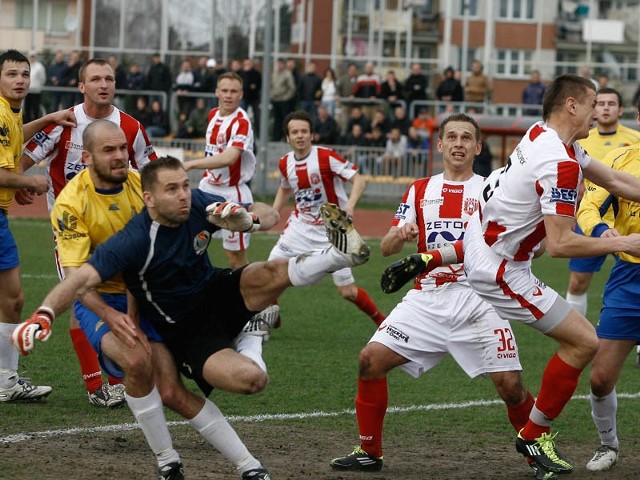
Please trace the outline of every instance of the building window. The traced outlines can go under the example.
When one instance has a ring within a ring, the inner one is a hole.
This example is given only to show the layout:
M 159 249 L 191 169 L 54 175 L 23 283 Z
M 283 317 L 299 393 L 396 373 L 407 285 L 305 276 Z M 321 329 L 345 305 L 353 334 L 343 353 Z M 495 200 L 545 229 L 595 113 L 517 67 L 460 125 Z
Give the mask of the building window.
M 478 0 L 460 0 L 459 5 L 458 13 L 461 17 L 465 15 L 465 9 L 467 10 L 466 13 L 471 17 L 478 17 Z
M 56 33 L 66 35 L 65 20 L 68 14 L 69 3 L 49 0 L 39 1 L 38 20 L 37 30 L 44 30 L 47 34 Z M 16 0 L 16 28 L 22 28 L 29 29 L 33 28 L 33 0 Z
M 535 20 L 535 0 L 500 0 L 498 6 L 498 18 L 509 20 Z
M 501 76 L 513 78 L 514 77 L 527 77 L 531 71 L 531 63 L 533 51 L 529 50 L 500 49 L 496 51 L 496 61 L 495 68 L 496 76 L 500 77 Z

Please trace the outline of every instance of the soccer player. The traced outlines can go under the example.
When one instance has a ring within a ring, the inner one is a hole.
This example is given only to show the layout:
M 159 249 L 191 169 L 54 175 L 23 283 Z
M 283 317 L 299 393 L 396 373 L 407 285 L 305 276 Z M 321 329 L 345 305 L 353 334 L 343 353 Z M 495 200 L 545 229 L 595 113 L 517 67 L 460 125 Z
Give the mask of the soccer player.
M 163 382 L 179 383 L 177 368 L 186 376 L 193 379 L 207 396 L 216 388 L 236 393 L 254 393 L 266 388 L 268 375 L 257 364 L 233 349 L 233 341 L 254 314 L 270 305 L 287 287 L 315 284 L 332 271 L 365 263 L 369 257 L 369 247 L 363 242 L 346 213 L 333 204 L 326 204 L 322 211 L 327 233 L 332 239 L 332 246 L 324 250 L 309 252 L 287 260 L 282 259 L 250 264 L 236 270 L 213 268 L 207 254 L 211 234 L 222 227 L 240 231 L 268 229 L 277 222 L 278 216 L 275 212 L 263 219 L 251 215 L 239 204 L 226 202 L 224 198 L 189 188 L 189 178 L 180 161 L 171 157 L 163 157 L 147 165 L 140 171 L 145 209 L 130 220 L 124 228 L 97 247 L 87 262 L 53 289 L 30 319 L 20 325 L 12 337 L 15 346 L 24 354 L 33 349 L 35 339 L 47 340 L 54 318 L 68 308 L 74 298 L 82 298 L 92 289 L 120 273 L 137 306 L 140 322 L 148 322 L 162 337 L 175 362 L 170 365 L 165 355 Z M 222 414 L 205 403 L 207 422 L 196 409 L 187 417 L 198 430 L 229 458 L 235 456 L 238 462 L 244 462 L 238 443 L 221 424 Z M 161 466 L 170 470 L 163 478 L 184 478 L 171 472 L 183 470 L 179 458 L 173 449 L 166 428 L 159 427 L 144 432 Z M 137 420 L 155 420 L 164 425 L 161 397 L 151 381 L 149 394 L 131 399 L 127 393 L 128 404 Z M 252 466 L 241 474 L 244 480 L 269 480 L 269 474 L 263 466 Z M 134 326 L 134 319 L 122 313 L 121 321 Z
M 16 243 L 10 230 L 7 216 L 9 207 L 17 189 L 23 189 L 31 195 L 45 193 L 48 188 L 48 179 L 40 175 L 26 176 L 19 173 L 19 169 L 24 138 L 29 138 L 40 128 L 48 122 L 58 122 L 65 125 L 73 125 L 73 115 L 66 112 L 51 114 L 23 126 L 21 106 L 30 86 L 30 65 L 28 59 L 17 50 L 9 50 L 0 54 L 0 286 L 0 366 L 0 402 L 20 400 L 31 400 L 47 396 L 53 389 L 48 386 L 37 386 L 18 376 L 18 354 L 11 346 L 10 338 L 20 318 L 24 300 L 24 293 L 21 285 L 18 253 Z
M 285 116 L 284 124 L 286 140 L 293 150 L 279 160 L 278 167 L 282 177 L 272 208 L 279 212 L 285 207 L 293 194 L 295 206 L 277 243 L 270 252 L 269 259 L 290 258 L 310 250 L 327 248 L 330 244 L 325 231 L 320 207 L 327 202 L 335 203 L 349 215 L 353 215 L 357 203 L 365 189 L 366 181 L 358 172 L 357 167 L 343 158 L 334 151 L 324 147 L 312 146 L 313 120 L 307 112 L 299 110 Z M 353 303 L 378 325 L 386 318 L 365 290 L 357 286 L 350 267 L 332 273 L 333 280 L 341 296 Z M 347 196 L 344 187 L 345 181 L 352 184 L 351 193 Z
M 240 469 L 240 473 L 260 468 L 260 463 L 249 453 L 215 405 L 188 391 L 177 379 L 171 356 L 163 344 L 160 336 L 145 322 L 138 324 L 123 315 L 128 312 L 126 289 L 121 276 L 116 276 L 84 294 L 73 306 L 76 318 L 98 355 L 103 370 L 115 378 L 126 377 L 127 401 L 148 438 L 150 445 L 155 452 L 163 450 L 159 439 L 170 442 L 165 422 L 141 413 L 139 407 L 145 403 L 139 399 L 150 394 L 155 376 L 159 394 L 167 405 L 190 420 L 196 429 L 217 422 L 221 432 L 213 436 L 203 429 L 203 436 L 215 447 L 219 446 L 219 435 L 223 432 L 232 448 L 219 450 Z M 101 118 L 91 123 L 83 132 L 83 160 L 87 167 L 66 185 L 56 200 L 51 216 L 57 240 L 59 259 L 67 277 L 83 265 L 97 246 L 122 228 L 144 206 L 139 174 L 129 169 L 126 137 L 120 126 Z M 174 470 L 179 471 L 177 452 L 163 452 L 158 457 L 160 478 L 166 478 Z M 163 430 L 162 435 L 150 434 L 156 427 Z
M 50 213 L 57 197 L 66 184 L 86 167 L 82 159 L 83 143 L 82 139 L 85 128 L 96 119 L 106 119 L 120 126 L 125 131 L 131 168 L 138 169 L 157 157 L 142 125 L 131 116 L 121 111 L 112 104 L 115 93 L 115 75 L 112 67 L 105 59 L 93 58 L 80 67 L 78 90 L 84 95 L 84 102 L 71 108 L 77 119 L 77 125 L 73 127 L 64 127 L 51 123 L 38 132 L 25 147 L 22 162 L 23 172 L 36 163 L 45 162 L 47 175 L 50 180 L 50 187 L 47 193 L 47 204 Z M 104 384 L 98 359 L 72 311 L 70 317 L 69 333 L 79 362 L 89 401 L 96 406 L 113 408 L 124 404 L 124 389 L 118 383 L 118 379 L 112 377 Z M 64 274 L 59 262 L 57 251 L 54 250 L 59 277 L 64 279 Z
M 351 454 L 332 460 L 330 466 L 337 470 L 379 471 L 383 466 L 382 433 L 388 398 L 387 373 L 397 367 L 416 378 L 434 368 L 448 352 L 469 376 L 489 375 L 507 407 L 509 419 L 517 432 L 524 426 L 535 400 L 521 382 L 518 348 L 509 322 L 500 318 L 492 307 L 478 296 L 467 284 L 462 263 L 439 268 L 418 277 L 413 288 L 393 310 L 360 353 L 358 386 L 355 402 L 361 443 Z M 392 225 L 381 243 L 382 255 L 387 256 L 400 252 L 406 242 L 416 243 L 419 251 L 425 251 L 463 237 L 467 221 L 477 208 L 484 178 L 473 173 L 473 160 L 481 148 L 479 127 L 473 118 L 461 113 L 448 116 L 440 126 L 437 148 L 443 155 L 444 173 L 415 181 L 406 191 L 395 215 Z
M 595 112 L 596 126 L 590 130 L 588 137 L 579 141 L 579 143 L 593 159 L 603 161 L 608 152 L 614 149 L 631 145 L 640 141 L 640 132 L 620 124 L 619 120 L 623 113 L 622 99 L 619 93 L 613 88 L 606 87 L 597 91 Z M 570 259 L 569 264 L 570 275 L 566 298 L 569 304 L 586 317 L 588 302 L 588 289 L 594 273 L 600 270 L 607 256 L 597 256 L 599 257 L 575 258 Z M 605 219 L 609 225 L 613 225 L 613 214 L 611 209 Z M 591 184 L 586 181 L 585 190 L 589 190 Z M 582 233 L 578 225 L 575 232 Z
M 599 340 L 591 323 L 554 291 L 534 276 L 531 270 L 531 259 L 543 245 L 552 257 L 595 256 L 618 252 L 640 256 L 640 234 L 607 238 L 592 238 L 579 235 L 573 231 L 576 203 L 582 175 L 613 194 L 634 201 L 640 201 L 640 179 L 609 168 L 589 157 L 576 141 L 587 136 L 593 119 L 597 95 L 590 80 L 568 74 L 557 77 L 546 89 L 543 104 L 543 121 L 534 124 L 516 147 L 504 168 L 493 173 L 486 182 L 481 199 L 481 215 L 476 214 L 470 219 L 463 243 L 465 271 L 470 285 L 482 298 L 491 303 L 502 318 L 523 322 L 557 341 L 560 346 L 544 370 L 540 390 L 526 425 L 517 436 L 515 449 L 550 473 L 569 473 L 574 468 L 556 449 L 554 438 L 550 433 L 552 421 L 559 415 L 575 390 L 581 372 L 596 354 Z M 397 262 L 385 271 L 382 284 L 385 291 L 392 291 L 408 277 L 441 265 L 461 262 L 462 256 L 459 244 L 411 256 Z
M 592 417 L 600 438 L 600 445 L 585 468 L 591 471 L 607 471 L 616 464 L 619 452 L 616 417 L 617 409 L 616 384 L 628 354 L 640 340 L 640 305 L 637 292 L 637 276 L 640 271 L 640 257 L 622 252 L 618 255 L 604 290 L 603 304 L 596 330 L 600 345 L 592 363 L 590 378 L 590 400 Z M 601 187 L 593 186 L 584 194 L 578 213 L 578 222 L 585 234 L 596 237 L 611 238 L 632 233 L 640 233 L 640 227 L 636 216 L 640 204 L 613 196 Z M 640 142 L 631 146 L 613 150 L 603 160 L 614 169 L 640 177 Z M 613 225 L 603 213 L 609 205 L 614 205 L 616 214 Z M 635 117 L 640 125 L 640 113 Z
M 221 196 L 230 201 L 241 203 L 253 203 L 253 196 L 248 183 L 254 175 L 256 164 L 252 126 L 248 114 L 239 106 L 243 93 L 243 80 L 236 72 L 226 72 L 219 77 L 216 88 L 219 106 L 210 111 L 208 117 L 209 121 L 206 132 L 206 142 L 205 157 L 185 162 L 186 171 L 195 168 L 206 169 L 204 176 L 200 182 L 199 187 L 203 191 Z M 220 231 L 223 239 L 223 245 L 229 264 L 234 269 L 247 264 L 246 252 L 250 242 L 250 233 L 225 231 Z

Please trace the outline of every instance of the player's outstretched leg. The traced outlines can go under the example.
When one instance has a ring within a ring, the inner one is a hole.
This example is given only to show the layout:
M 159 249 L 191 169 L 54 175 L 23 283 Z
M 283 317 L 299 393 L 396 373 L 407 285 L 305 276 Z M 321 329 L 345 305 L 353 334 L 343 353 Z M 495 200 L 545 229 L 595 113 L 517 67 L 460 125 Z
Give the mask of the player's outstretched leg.
M 370 254 L 370 248 L 364 241 L 354 227 L 352 219 L 346 212 L 333 203 L 326 203 L 321 208 L 321 212 L 329 240 L 337 250 L 346 255 L 350 256 L 353 266 L 360 265 L 368 261 Z

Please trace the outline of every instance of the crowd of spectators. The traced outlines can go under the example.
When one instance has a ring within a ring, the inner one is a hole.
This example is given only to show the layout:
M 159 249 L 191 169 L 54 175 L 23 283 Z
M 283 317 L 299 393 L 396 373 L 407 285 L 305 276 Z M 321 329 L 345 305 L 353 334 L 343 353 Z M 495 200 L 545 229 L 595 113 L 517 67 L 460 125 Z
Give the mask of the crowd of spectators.
M 463 82 L 461 72 L 448 67 L 431 83 L 419 63 L 412 64 L 407 74 L 400 78 L 392 68 L 386 71 L 383 78 L 373 62 L 368 62 L 361 66 L 350 62 L 340 73 L 326 67 L 321 73 L 313 60 L 304 64 L 296 60 L 279 58 L 274 64 L 269 95 L 271 107 L 269 137 L 272 141 L 284 140 L 282 123 L 287 113 L 302 108 L 314 117 L 314 143 L 355 147 L 354 151 L 371 148 L 385 151 L 375 159 L 382 171 L 392 174 L 398 171 L 400 163 L 412 163 L 412 159 L 425 158 L 436 126 L 433 114 L 458 108 L 455 102 L 471 102 L 468 111 L 482 113 L 482 106 L 491 97 L 491 83 L 478 59 L 472 62 L 471 71 Z M 112 54 L 108 59 L 114 70 L 118 95 L 115 102 L 142 122 L 152 137 L 171 135 L 180 138 L 200 138 L 205 135 L 208 111 L 217 105 L 215 87 L 218 76 L 229 70 L 237 72 L 244 80 L 244 90 L 241 106 L 251 115 L 256 135 L 260 132 L 260 113 L 263 73 L 251 59 L 229 61 L 228 67 L 207 56 L 183 59 L 178 70 L 174 72 L 164 63 L 160 54 L 153 54 L 147 63 L 125 62 Z M 77 50 L 66 55 L 59 50 L 46 68 L 46 86 L 76 87 L 82 58 Z M 522 104 L 541 105 L 545 85 L 535 70 L 522 93 Z M 82 101 L 76 93 L 49 90 L 47 110 L 69 107 Z M 433 99 L 445 103 L 434 112 L 425 101 Z M 526 115 L 539 115 L 539 107 L 524 110 Z M 24 114 L 32 116 L 38 112 L 30 105 Z M 428 95 L 430 82 L 433 86 L 433 98 Z M 34 90 L 32 99 L 40 99 L 39 93 Z M 164 110 L 163 105 L 172 106 L 172 111 Z M 139 89 L 140 95 L 131 94 Z

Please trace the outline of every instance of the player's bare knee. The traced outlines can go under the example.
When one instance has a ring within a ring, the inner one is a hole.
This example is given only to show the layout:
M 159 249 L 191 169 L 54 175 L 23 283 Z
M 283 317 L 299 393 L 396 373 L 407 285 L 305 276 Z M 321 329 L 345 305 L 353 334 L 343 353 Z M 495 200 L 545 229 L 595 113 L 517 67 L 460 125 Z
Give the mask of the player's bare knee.
M 528 392 L 523 383 L 519 372 L 515 371 L 511 371 L 509 372 L 502 372 L 499 374 L 494 374 L 493 379 L 496 389 L 499 395 L 507 405 L 514 406 L 521 404 L 528 399 Z
M 590 387 L 591 391 L 595 396 L 599 397 L 603 397 L 609 394 L 613 389 L 615 385 L 615 381 L 612 380 L 610 372 L 604 371 L 599 370 L 601 369 L 593 368 L 590 375 Z
M 178 413 L 185 411 L 189 398 L 189 393 L 181 383 L 177 382 L 168 382 L 165 381 L 157 383 L 157 387 L 162 400 L 163 405 Z
M 370 345 L 366 345 L 361 351 L 359 357 L 359 379 L 368 380 L 379 378 L 385 375 L 386 371 L 382 367 L 381 362 L 378 361 L 374 349 L 370 348 Z
M 242 393 L 247 394 L 253 394 L 258 393 L 265 389 L 268 383 L 268 374 L 256 366 L 252 371 L 246 373 L 245 377 L 243 380 Z
M 153 376 L 151 359 L 147 352 L 141 347 L 132 349 L 117 362 L 123 370 L 127 379 L 134 378 L 139 382 L 145 382 Z
M 338 290 L 341 296 L 345 299 L 354 302 L 358 294 L 357 286 L 356 288 L 355 284 L 349 284 L 351 285 L 342 286 L 338 287 Z

